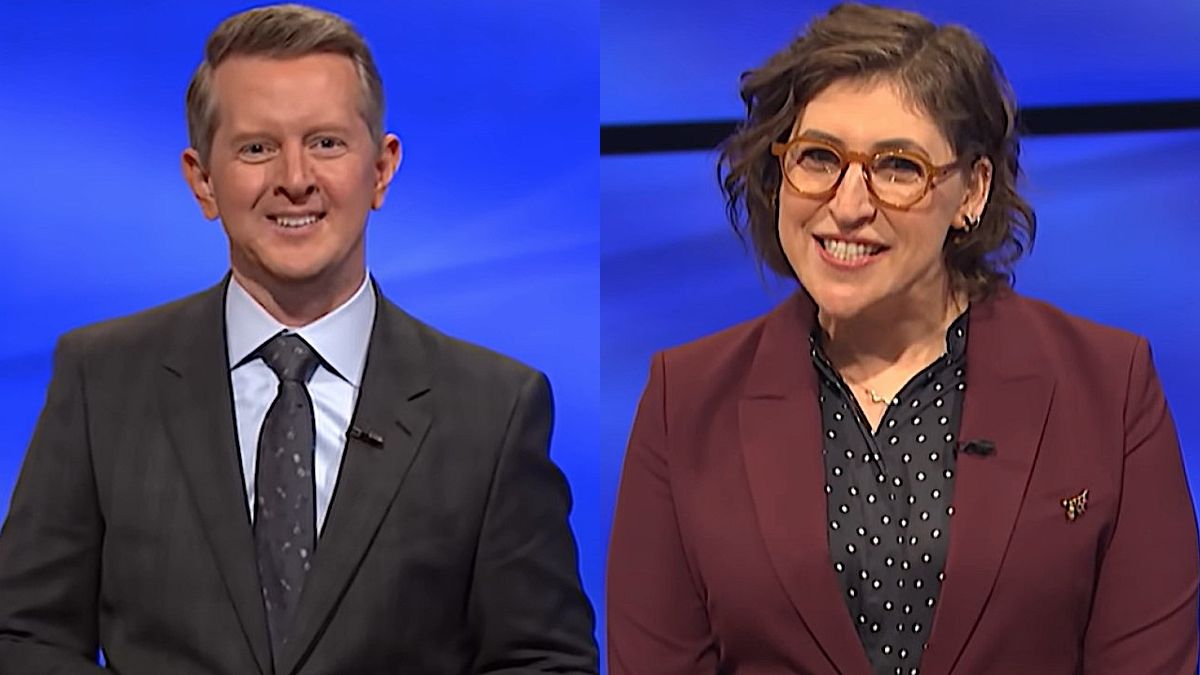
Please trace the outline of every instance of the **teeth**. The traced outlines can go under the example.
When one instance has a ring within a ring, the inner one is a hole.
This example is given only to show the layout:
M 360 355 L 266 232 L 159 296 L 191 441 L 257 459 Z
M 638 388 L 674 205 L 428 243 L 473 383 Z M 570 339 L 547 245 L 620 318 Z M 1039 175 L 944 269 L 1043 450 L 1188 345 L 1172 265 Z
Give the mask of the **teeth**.
M 864 244 L 831 239 L 822 239 L 821 242 L 826 251 L 836 258 L 840 260 L 849 262 L 870 255 L 878 253 L 882 248 L 878 246 L 870 246 Z
M 295 217 L 276 216 L 274 219 L 276 223 L 282 226 L 291 228 L 300 227 L 314 223 L 320 219 L 318 215 L 312 214 L 301 217 Z

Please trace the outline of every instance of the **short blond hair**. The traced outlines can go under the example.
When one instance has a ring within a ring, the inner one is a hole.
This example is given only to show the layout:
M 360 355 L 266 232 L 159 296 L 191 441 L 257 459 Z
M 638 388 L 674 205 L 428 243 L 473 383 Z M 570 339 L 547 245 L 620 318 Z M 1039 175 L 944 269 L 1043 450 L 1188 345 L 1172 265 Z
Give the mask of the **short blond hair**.
M 186 94 L 186 109 L 189 143 L 206 162 L 217 127 L 216 101 L 211 87 L 214 69 L 231 56 L 263 56 L 273 58 L 291 58 L 320 53 L 343 54 L 352 60 L 359 78 L 363 93 L 360 111 L 374 141 L 380 143 L 383 133 L 384 103 L 383 83 L 366 42 L 350 23 L 336 14 L 297 4 L 281 4 L 251 9 L 232 16 L 221 22 L 207 39 L 203 59 L 193 75 Z

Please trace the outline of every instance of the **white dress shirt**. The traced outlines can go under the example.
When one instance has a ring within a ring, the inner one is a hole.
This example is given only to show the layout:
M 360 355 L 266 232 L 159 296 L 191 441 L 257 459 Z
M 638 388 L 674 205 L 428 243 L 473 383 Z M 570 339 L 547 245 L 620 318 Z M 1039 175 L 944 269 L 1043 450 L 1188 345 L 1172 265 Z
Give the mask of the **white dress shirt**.
M 349 427 L 357 400 L 376 308 L 376 299 L 368 274 L 361 286 L 348 301 L 319 319 L 303 327 L 290 330 L 274 318 L 231 276 L 225 300 L 226 336 L 238 442 L 250 516 L 254 514 L 256 464 L 260 432 L 269 407 L 277 395 L 279 379 L 261 358 L 241 363 L 257 348 L 281 332 L 295 332 L 315 350 L 322 360 L 307 384 L 315 417 L 315 445 L 314 468 L 317 532 L 321 531 L 338 476 Z

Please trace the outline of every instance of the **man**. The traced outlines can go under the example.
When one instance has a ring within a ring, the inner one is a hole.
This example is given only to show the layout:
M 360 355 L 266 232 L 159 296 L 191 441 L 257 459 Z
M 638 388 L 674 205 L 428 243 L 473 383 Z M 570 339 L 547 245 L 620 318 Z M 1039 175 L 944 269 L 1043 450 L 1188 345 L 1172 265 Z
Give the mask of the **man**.
M 0 673 L 94 673 L 99 649 L 110 669 L 128 674 L 596 673 L 592 610 L 581 589 L 567 485 L 547 456 L 552 403 L 545 376 L 513 361 L 443 335 L 407 315 L 379 294 L 365 268 L 364 233 L 368 212 L 381 206 L 400 157 L 399 139 L 383 132 L 383 86 L 362 38 L 341 18 L 305 7 L 284 5 L 246 11 L 223 22 L 212 35 L 186 97 L 191 147 L 182 154 L 183 172 L 206 218 L 220 218 L 229 241 L 231 274 L 215 288 L 146 312 L 68 333 L 59 343 L 47 401 L 30 445 L 0 538 Z

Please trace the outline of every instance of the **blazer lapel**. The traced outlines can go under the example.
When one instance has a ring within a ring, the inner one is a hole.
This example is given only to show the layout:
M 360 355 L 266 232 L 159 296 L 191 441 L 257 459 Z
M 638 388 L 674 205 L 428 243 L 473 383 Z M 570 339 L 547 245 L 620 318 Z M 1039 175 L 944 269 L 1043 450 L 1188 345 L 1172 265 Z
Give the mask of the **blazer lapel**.
M 835 671 L 845 674 L 870 673 L 871 668 L 841 595 L 828 548 L 824 470 L 816 373 L 810 362 L 809 338 L 814 310 L 807 296 L 801 292 L 775 310 L 766 320 L 739 409 L 740 435 L 748 479 L 759 526 L 769 557 L 787 595 Z
M 160 383 L 162 414 L 171 444 L 182 468 L 220 574 L 261 673 L 271 673 L 271 657 L 240 460 L 238 454 L 224 328 L 224 293 L 228 278 L 224 282 L 187 302 L 166 350 Z
M 287 675 L 295 671 L 314 645 L 337 602 L 365 554 L 420 447 L 432 420 L 430 377 L 432 355 L 421 337 L 417 322 L 379 295 L 375 320 L 357 406 L 351 426 L 383 440 L 380 444 L 361 436 L 349 435 L 333 499 L 292 627 L 290 643 L 278 662 L 276 674 Z
M 933 675 L 950 673 L 973 631 L 992 590 L 1011 537 L 1038 452 L 1055 384 L 1033 343 L 1023 331 L 1025 324 L 1013 297 L 1007 293 L 972 307 L 967 352 L 967 379 L 959 439 L 963 442 L 985 439 L 995 443 L 994 455 L 980 456 L 963 453 L 958 454 L 953 501 L 954 509 L 945 573 L 928 646 L 922 660 L 921 672 Z

